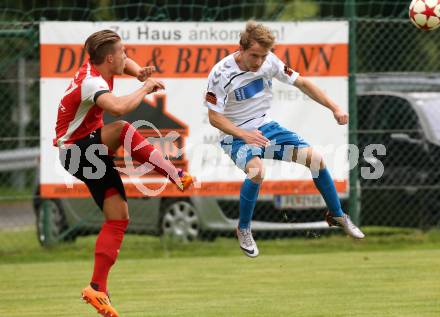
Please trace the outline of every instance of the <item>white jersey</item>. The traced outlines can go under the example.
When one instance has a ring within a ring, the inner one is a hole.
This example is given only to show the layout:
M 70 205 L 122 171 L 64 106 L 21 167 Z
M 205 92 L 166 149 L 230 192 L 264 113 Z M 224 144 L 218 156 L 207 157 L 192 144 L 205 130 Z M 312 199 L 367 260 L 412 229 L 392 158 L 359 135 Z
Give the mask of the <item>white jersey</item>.
M 274 54 L 271 51 L 263 64 L 257 72 L 244 71 L 239 68 L 236 62 L 233 54 L 228 55 L 216 64 L 211 71 L 208 78 L 208 86 L 205 101 L 205 105 L 210 109 L 222 114 L 232 122 L 237 127 L 247 130 L 254 130 L 271 121 L 267 114 L 268 110 L 270 109 L 272 97 L 272 78 L 275 78 L 284 83 L 292 85 L 295 81 L 299 74 L 288 67 Z M 221 131 L 221 139 L 226 135 Z

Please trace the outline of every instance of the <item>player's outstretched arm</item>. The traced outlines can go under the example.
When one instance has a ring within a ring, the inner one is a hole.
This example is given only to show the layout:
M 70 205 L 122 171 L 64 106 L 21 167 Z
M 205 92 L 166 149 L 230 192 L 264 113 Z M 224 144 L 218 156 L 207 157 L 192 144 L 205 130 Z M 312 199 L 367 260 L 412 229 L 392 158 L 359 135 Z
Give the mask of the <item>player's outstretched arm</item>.
M 131 76 L 136 77 L 139 81 L 143 82 L 144 81 L 152 75 L 152 73 L 156 71 L 156 68 L 153 66 L 140 67 L 135 61 L 129 58 L 127 58 L 125 62 L 125 64 L 124 73 Z
M 113 94 L 109 92 L 103 94 L 97 97 L 96 104 L 97 105 L 114 116 L 121 116 L 125 114 L 129 113 L 138 107 L 145 95 L 156 91 L 165 88 L 164 84 L 161 81 L 150 78 L 148 78 L 143 85 L 143 86 L 138 89 L 129 95 L 118 97 Z
M 334 102 L 316 85 L 311 81 L 303 77 L 299 76 L 294 82 L 294 86 L 295 86 L 312 99 L 317 102 L 326 107 L 332 111 L 336 121 L 341 125 L 347 124 L 348 120 L 348 114 L 343 110 Z
M 208 109 L 208 115 L 210 123 L 213 126 L 227 134 L 237 138 L 243 139 L 246 144 L 251 144 L 263 147 L 267 146 L 269 142 L 267 138 L 262 135 L 261 131 L 257 130 L 251 131 L 247 131 L 239 128 L 234 125 L 230 120 L 220 113 L 215 111 L 211 109 Z

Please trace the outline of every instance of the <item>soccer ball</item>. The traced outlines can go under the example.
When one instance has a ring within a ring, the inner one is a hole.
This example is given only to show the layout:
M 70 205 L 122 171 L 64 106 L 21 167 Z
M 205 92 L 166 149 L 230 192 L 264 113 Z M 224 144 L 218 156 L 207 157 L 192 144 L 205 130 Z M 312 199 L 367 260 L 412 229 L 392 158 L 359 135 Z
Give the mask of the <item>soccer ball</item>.
M 417 28 L 425 30 L 432 30 L 438 28 L 440 25 L 440 0 L 412 0 L 409 9 L 409 16 L 412 22 Z

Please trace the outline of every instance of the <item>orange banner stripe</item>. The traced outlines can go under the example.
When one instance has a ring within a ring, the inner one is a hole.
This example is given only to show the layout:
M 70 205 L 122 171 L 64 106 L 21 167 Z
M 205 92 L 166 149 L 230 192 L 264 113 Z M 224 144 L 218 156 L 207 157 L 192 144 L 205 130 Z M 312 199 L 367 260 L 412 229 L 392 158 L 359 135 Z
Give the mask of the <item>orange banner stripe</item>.
M 168 183 L 164 191 L 159 196 L 175 197 L 194 196 L 212 196 L 235 195 L 239 194 L 242 182 L 203 182 L 202 186 L 198 188 L 193 187 L 182 193 L 173 184 Z M 265 181 L 259 193 L 266 194 L 284 195 L 295 194 L 301 195 L 310 194 L 319 194 L 312 180 L 308 181 Z M 68 188 L 62 184 L 40 184 L 41 196 L 47 198 L 84 198 L 91 196 L 85 184 L 74 184 L 72 188 Z M 134 184 L 124 184 L 125 189 L 128 197 L 144 197 L 144 194 L 138 190 Z M 335 185 L 338 193 L 346 193 L 348 189 L 348 185 L 347 181 L 335 181 Z M 160 188 L 161 182 L 154 184 L 148 184 L 149 190 Z
M 238 49 L 237 45 L 126 45 L 127 55 L 141 65 L 151 65 L 156 66 L 158 71 L 154 77 L 181 78 L 202 78 L 207 77 L 212 67 L 222 58 Z M 311 44 L 305 45 L 281 44 L 274 47 L 274 52 L 288 65 L 303 76 L 348 76 L 348 44 Z M 40 44 L 41 64 L 41 77 L 49 77 L 68 78 L 72 77 L 87 57 L 82 45 L 60 44 Z

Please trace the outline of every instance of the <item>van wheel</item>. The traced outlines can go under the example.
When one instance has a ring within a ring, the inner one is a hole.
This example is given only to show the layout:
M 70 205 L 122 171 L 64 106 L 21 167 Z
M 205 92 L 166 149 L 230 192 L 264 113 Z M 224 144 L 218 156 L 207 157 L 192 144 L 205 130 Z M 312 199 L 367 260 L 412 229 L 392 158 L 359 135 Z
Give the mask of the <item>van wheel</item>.
M 74 241 L 77 237 L 72 233 L 67 235 L 63 235 L 68 228 L 64 212 L 61 205 L 59 201 L 55 200 L 42 200 L 40 205 L 39 205 L 36 213 L 36 217 L 37 237 L 40 244 L 45 247 L 53 245 L 61 241 Z
M 187 199 L 166 199 L 162 201 L 161 210 L 161 233 L 165 236 L 171 237 L 173 239 L 183 241 L 193 241 L 200 237 L 200 223 L 197 212 L 193 204 Z

